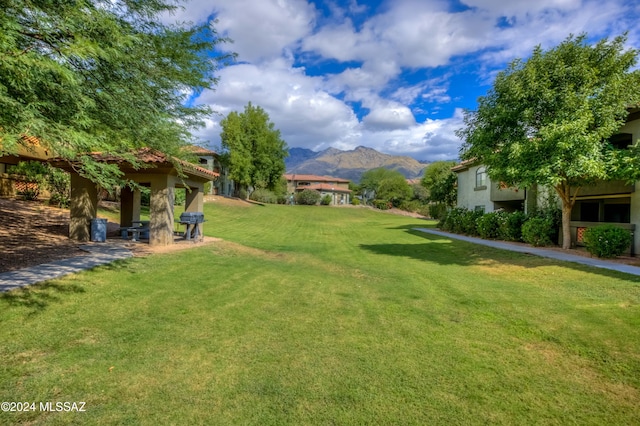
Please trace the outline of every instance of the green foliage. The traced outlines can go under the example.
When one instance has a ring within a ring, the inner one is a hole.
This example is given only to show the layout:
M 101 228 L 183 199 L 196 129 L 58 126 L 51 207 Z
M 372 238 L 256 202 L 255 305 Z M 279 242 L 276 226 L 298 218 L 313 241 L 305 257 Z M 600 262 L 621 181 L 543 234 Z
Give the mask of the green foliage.
M 459 219 L 462 213 L 468 209 L 462 207 L 458 207 L 450 210 L 441 218 L 438 224 L 438 227 L 443 230 L 451 232 L 458 233 L 456 228 L 458 223 L 459 223 Z
M 23 161 L 9 168 L 8 172 L 22 176 L 29 182 L 36 185 L 23 191 L 18 191 L 18 194 L 24 196 L 25 199 L 30 200 L 37 200 L 41 191 L 45 185 L 47 180 L 46 174 L 47 176 L 48 169 L 46 165 L 40 162 L 34 161 Z
M 354 196 L 355 197 L 351 197 L 351 204 L 357 206 L 361 204 L 361 203 L 360 199 Z
M 284 160 L 288 154 L 287 144 L 282 140 L 280 133 L 270 121 L 267 113 L 259 106 L 254 107 L 250 102 L 242 113 L 232 112 L 221 121 L 222 132 L 221 134 L 222 148 L 228 153 L 229 177 L 244 188 L 253 187 L 257 189 L 264 188 L 274 191 L 279 185 L 285 169 Z
M 541 217 L 531 217 L 522 225 L 522 238 L 525 242 L 534 246 L 548 246 L 553 244 L 553 237 L 557 232 L 553 225 L 553 221 L 547 218 Z
M 69 173 L 57 168 L 51 167 L 50 165 L 47 180 L 47 187 L 50 193 L 49 204 L 64 208 L 68 207 L 70 203 L 70 177 Z
M 373 206 L 378 209 L 383 210 L 387 210 L 392 208 L 393 207 L 392 203 L 386 200 L 376 199 L 375 198 L 372 202 Z
M 279 202 L 278 196 L 274 192 L 267 189 L 257 189 L 252 192 L 249 198 L 252 200 L 263 203 L 276 204 Z
M 500 234 L 500 226 L 503 220 L 504 213 L 500 212 L 491 212 L 481 216 L 477 220 L 477 232 L 480 237 L 486 239 L 495 239 L 499 238 Z
M 19 194 L 30 200 L 36 200 L 40 195 L 41 190 L 46 189 L 50 194 L 49 203 L 60 207 L 68 207 L 70 199 L 70 177 L 68 173 L 53 167 L 48 164 L 35 161 L 23 161 L 9 168 L 9 172 L 24 176 L 28 181 L 37 184 L 36 188 L 29 189 Z
M 413 195 L 413 199 L 425 204 L 429 201 L 429 191 L 423 185 L 419 184 L 412 184 L 410 186 L 412 190 Z
M 424 172 L 424 176 L 421 182 L 422 186 L 428 190 L 428 200 L 437 203 L 442 203 L 448 206 L 452 206 L 456 203 L 457 195 L 457 175 L 450 169 L 457 163 L 454 161 L 438 161 L 428 165 Z
M 185 206 L 186 202 L 186 191 L 188 191 L 184 188 L 176 188 L 174 191 L 174 205 L 177 206 Z
M 445 204 L 441 203 L 435 203 L 433 204 L 429 204 L 428 207 L 428 215 L 425 215 L 434 219 L 439 220 L 440 220 L 446 217 L 447 211 L 447 207 Z
M 376 200 L 382 200 L 390 203 L 394 206 L 399 206 L 403 201 L 411 199 L 413 195 L 411 188 L 404 177 L 400 172 L 383 168 L 376 168 L 363 173 L 360 183 L 360 189 L 375 193 Z
M 607 224 L 589 228 L 585 231 L 584 238 L 584 243 L 587 250 L 590 253 L 600 258 L 611 258 L 621 255 L 627 251 L 631 245 L 632 239 L 631 233 L 627 230 L 611 224 Z
M 208 107 L 187 102 L 193 95 L 214 87 L 217 81 L 214 73 L 234 55 L 211 56 L 211 52 L 219 52 L 218 45 L 228 40 L 217 36 L 214 28 L 207 23 L 196 26 L 162 24 L 167 21 L 161 18 L 179 5 L 167 0 L 54 2 L 28 2 L 9 0 L 2 2 L 0 49 L 0 132 L 3 152 L 15 153 L 26 137 L 36 137 L 58 156 L 78 162 L 79 172 L 107 188 L 120 179 L 117 168 L 100 163 L 84 153 L 101 151 L 134 162 L 127 154 L 132 148 L 148 146 L 171 155 L 181 156 L 180 148 L 193 140 L 191 132 L 202 124 L 211 111 Z
M 330 205 L 332 201 L 332 196 L 328 194 L 321 198 L 320 203 L 322 205 Z
M 306 189 L 296 194 L 296 204 L 309 205 L 317 205 L 320 200 L 321 196 L 319 192 L 315 190 Z
M 424 204 L 419 201 L 419 200 L 414 199 L 412 200 L 406 200 L 402 201 L 398 207 L 400 209 L 409 212 L 417 212 L 423 208 Z
M 624 167 L 632 154 L 614 149 L 606 140 L 622 126 L 628 113 L 627 107 L 640 103 L 640 91 L 628 89 L 640 86 L 640 71 L 635 69 L 638 50 L 626 48 L 626 35 L 610 40 L 604 39 L 593 45 L 588 45 L 586 35 L 576 37 L 570 36 L 557 47 L 545 51 L 538 45 L 528 60 L 515 60 L 503 71 L 498 74 L 493 87 L 486 96 L 479 98 L 477 111 L 467 111 L 465 115 L 465 128 L 456 132 L 464 141 L 461 154 L 462 159 L 472 159 L 486 166 L 492 181 L 521 186 L 544 185 L 555 189 L 563 203 L 563 227 L 565 248 L 569 247 L 569 228 L 571 207 L 574 201 L 571 197 L 572 190 L 595 181 L 616 178 L 638 178 L 640 168 Z
M 527 218 L 526 213 L 519 211 L 509 213 L 502 213 L 500 216 L 500 220 L 498 232 L 499 239 L 507 241 L 522 241 L 522 227 Z
M 479 210 L 469 210 L 462 216 L 461 229 L 462 233 L 467 235 L 474 236 L 478 236 L 478 220 L 482 217 L 484 213 Z
M 562 225 L 562 211 L 558 209 L 553 201 L 555 197 L 549 197 L 543 204 L 530 213 L 529 217 L 541 218 L 549 222 L 551 229 L 549 236 L 553 244 L 557 244 L 559 239 L 559 230 Z
M 403 175 L 383 180 L 380 184 L 376 193 L 376 197 L 379 199 L 383 199 L 388 201 L 395 207 L 399 207 L 403 202 L 412 198 L 412 191 Z

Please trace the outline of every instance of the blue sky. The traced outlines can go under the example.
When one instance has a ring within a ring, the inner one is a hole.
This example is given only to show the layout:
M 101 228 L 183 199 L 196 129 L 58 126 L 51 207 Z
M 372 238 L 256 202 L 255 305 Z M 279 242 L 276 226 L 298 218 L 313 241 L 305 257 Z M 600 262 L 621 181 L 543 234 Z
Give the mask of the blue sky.
M 628 31 L 628 47 L 640 47 L 640 2 L 612 0 L 348 0 L 323 1 L 289 0 L 192 0 L 166 21 L 189 21 L 198 23 L 215 20 L 218 33 L 235 41 L 222 47 L 238 54 L 237 62 L 219 71 L 220 81 L 215 91 L 204 91 L 195 101 L 212 106 L 221 115 L 212 117 L 198 134 L 204 145 L 219 146 L 220 120 L 231 111 L 242 111 L 248 102 L 263 107 L 290 147 L 302 147 L 317 151 L 331 147 L 347 150 L 364 145 L 392 155 L 407 155 L 420 160 L 432 161 L 457 158 L 460 142 L 453 132 L 462 126 L 462 110 L 475 108 L 477 98 L 488 91 L 496 74 L 515 58 L 526 58 L 535 46 L 553 47 L 572 34 L 587 33 L 591 40 L 617 36 Z

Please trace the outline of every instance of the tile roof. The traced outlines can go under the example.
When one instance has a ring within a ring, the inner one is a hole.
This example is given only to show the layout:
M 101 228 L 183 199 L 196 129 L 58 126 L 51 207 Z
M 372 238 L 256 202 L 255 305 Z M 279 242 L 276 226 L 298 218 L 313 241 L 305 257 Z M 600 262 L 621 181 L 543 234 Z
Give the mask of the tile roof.
M 216 156 L 219 154 L 218 153 L 214 151 L 207 148 L 195 145 L 189 145 L 184 148 L 189 152 L 197 155 L 208 156 Z
M 333 177 L 313 175 L 307 174 L 284 174 L 285 178 L 289 181 L 305 181 L 326 182 L 349 183 L 350 181 L 346 179 Z
M 147 164 L 164 165 L 174 167 L 170 157 L 163 153 L 148 147 L 143 147 L 132 153 L 137 161 Z M 174 161 L 181 165 L 186 173 L 209 179 L 213 179 L 219 176 L 219 173 L 211 171 L 207 169 L 186 161 L 174 158 Z M 121 156 L 106 153 L 94 152 L 89 154 L 96 160 L 111 163 L 121 164 L 127 162 Z M 57 158 L 52 161 L 64 161 L 66 160 Z
M 300 190 L 308 189 L 324 191 L 335 192 L 351 193 L 352 191 L 349 189 L 330 185 L 330 184 L 323 183 L 321 184 L 312 185 L 304 186 L 300 186 L 295 189 Z

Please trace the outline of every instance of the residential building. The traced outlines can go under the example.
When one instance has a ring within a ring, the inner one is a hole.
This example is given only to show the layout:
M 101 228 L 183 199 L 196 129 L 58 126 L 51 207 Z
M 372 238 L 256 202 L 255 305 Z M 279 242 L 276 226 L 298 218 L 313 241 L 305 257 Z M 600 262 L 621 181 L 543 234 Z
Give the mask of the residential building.
M 198 156 L 200 166 L 214 172 L 219 174 L 219 177 L 215 180 L 211 182 L 210 188 L 207 194 L 211 195 L 234 196 L 234 181 L 229 178 L 229 169 L 220 161 L 220 157 L 218 153 L 210 149 L 194 145 L 191 145 L 189 148 L 192 153 Z
M 580 188 L 572 211 L 571 222 L 572 244 L 582 245 L 584 229 L 606 223 L 612 223 L 631 231 L 633 235 L 631 254 L 640 249 L 640 232 L 635 232 L 636 227 L 640 225 L 640 191 L 636 191 L 639 182 L 613 181 L 604 181 L 593 185 Z M 537 186 L 529 188 L 513 188 L 490 180 L 484 166 L 471 161 L 465 161 L 451 168 L 458 175 L 458 191 L 457 206 L 487 212 L 502 209 L 508 211 L 519 210 L 529 212 L 554 193 L 553 189 Z M 627 123 L 609 141 L 618 148 L 624 148 L 640 140 L 640 109 L 632 109 L 627 119 Z M 557 200 L 559 207 L 561 201 Z
M 319 191 L 322 197 L 330 195 L 332 200 L 331 204 L 335 205 L 350 204 L 351 191 L 349 188 L 349 180 L 340 178 L 301 174 L 284 174 L 287 181 L 287 193 L 292 194 L 300 192 L 306 189 Z

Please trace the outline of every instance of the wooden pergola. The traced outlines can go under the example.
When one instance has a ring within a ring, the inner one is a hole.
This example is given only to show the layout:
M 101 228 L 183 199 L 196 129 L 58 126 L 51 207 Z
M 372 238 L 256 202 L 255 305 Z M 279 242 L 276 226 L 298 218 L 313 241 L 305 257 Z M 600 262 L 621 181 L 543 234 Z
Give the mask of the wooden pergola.
M 146 166 L 142 168 L 137 168 L 118 157 L 102 154 L 92 154 L 96 160 L 118 165 L 124 174 L 123 178 L 150 189 L 150 208 L 149 245 L 168 245 L 174 243 L 174 212 L 175 188 L 186 188 L 185 212 L 203 212 L 204 184 L 219 177 L 217 173 L 184 161 L 170 158 L 163 153 L 147 148 L 142 148 L 134 154 L 137 160 Z M 70 216 L 69 237 L 81 241 L 89 241 L 91 221 L 96 217 L 98 202 L 98 190 L 95 183 L 81 176 L 74 170 L 73 163 L 59 158 L 49 159 L 51 165 L 69 171 L 71 176 Z M 141 201 L 140 190 L 124 186 L 121 190 L 120 227 L 131 227 L 134 221 L 140 221 Z M 176 167 L 176 163 L 181 169 L 181 175 Z

